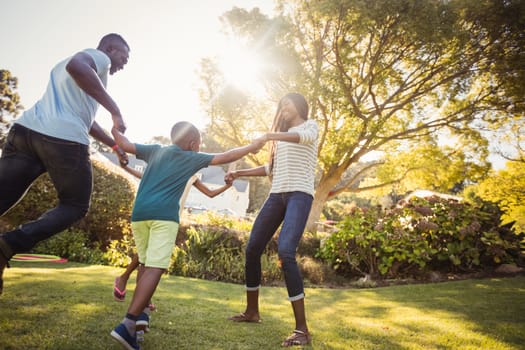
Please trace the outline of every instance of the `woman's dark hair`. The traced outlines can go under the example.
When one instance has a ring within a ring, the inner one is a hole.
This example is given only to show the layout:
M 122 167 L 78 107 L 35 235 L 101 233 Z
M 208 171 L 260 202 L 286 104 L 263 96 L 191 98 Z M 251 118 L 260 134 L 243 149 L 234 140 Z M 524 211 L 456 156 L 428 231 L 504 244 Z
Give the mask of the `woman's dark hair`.
M 290 127 L 286 121 L 282 118 L 281 113 L 282 103 L 284 99 L 290 99 L 294 105 L 300 117 L 306 121 L 308 118 L 309 107 L 307 102 L 305 98 L 302 94 L 296 93 L 288 93 L 279 101 L 277 109 L 271 129 L 271 132 L 284 132 L 288 131 Z M 274 159 L 276 147 L 276 143 L 274 140 L 270 145 L 270 153 L 269 163 L 270 179 L 273 172 Z
M 302 94 L 296 93 L 289 93 L 282 97 L 278 104 L 277 109 L 272 126 L 271 131 L 274 132 L 286 132 L 290 127 L 282 117 L 280 112 L 282 107 L 282 101 L 285 99 L 290 99 L 294 105 L 302 119 L 307 120 L 308 118 L 309 107 L 307 102 L 305 98 Z

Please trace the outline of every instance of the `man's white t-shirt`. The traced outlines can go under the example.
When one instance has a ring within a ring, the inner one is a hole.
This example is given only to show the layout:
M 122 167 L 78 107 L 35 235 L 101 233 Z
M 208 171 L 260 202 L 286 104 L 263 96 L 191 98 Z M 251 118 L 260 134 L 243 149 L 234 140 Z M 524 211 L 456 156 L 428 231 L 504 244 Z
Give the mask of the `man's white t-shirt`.
M 99 104 L 81 89 L 66 70 L 66 66 L 71 58 L 67 58 L 56 65 L 52 70 L 47 88 L 43 96 L 33 107 L 26 111 L 14 122 L 43 134 L 58 138 L 89 145 L 89 131 L 93 122 Z M 107 83 L 107 77 L 111 63 L 110 59 L 104 52 L 94 49 L 87 49 L 83 51 L 92 57 L 96 66 L 97 74 L 105 87 Z

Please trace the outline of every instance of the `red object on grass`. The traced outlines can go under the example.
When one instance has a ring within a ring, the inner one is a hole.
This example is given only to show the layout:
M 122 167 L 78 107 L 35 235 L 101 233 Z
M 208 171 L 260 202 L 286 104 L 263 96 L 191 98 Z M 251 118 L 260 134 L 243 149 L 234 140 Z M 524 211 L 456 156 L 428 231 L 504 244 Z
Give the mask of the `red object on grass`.
M 13 256 L 11 260 L 15 261 L 32 262 L 48 262 L 65 263 L 69 260 L 54 255 L 38 254 L 15 254 L 17 255 Z

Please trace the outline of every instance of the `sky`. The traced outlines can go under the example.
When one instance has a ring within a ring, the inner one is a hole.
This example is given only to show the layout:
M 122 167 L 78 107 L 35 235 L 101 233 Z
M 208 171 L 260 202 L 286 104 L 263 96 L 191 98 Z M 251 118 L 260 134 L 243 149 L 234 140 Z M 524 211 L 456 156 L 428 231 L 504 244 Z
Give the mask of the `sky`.
M 118 104 L 128 128 L 126 134 L 133 142 L 148 142 L 155 136 L 168 136 L 172 125 L 177 121 L 188 120 L 201 129 L 206 125 L 206 114 L 198 96 L 198 88 L 201 82 L 198 76 L 199 61 L 203 58 L 223 55 L 227 47 L 231 49 L 231 41 L 227 41 L 219 17 L 234 6 L 249 9 L 257 6 L 264 14 L 273 15 L 274 0 L 151 0 L 147 2 L 134 0 L 97 0 L 83 1 L 61 0 L 0 0 L 2 19 L 0 23 L 1 43 L 0 68 L 9 70 L 18 80 L 18 91 L 23 105 L 27 110 L 41 97 L 46 88 L 50 71 L 56 63 L 86 48 L 95 48 L 103 35 L 112 32 L 121 34 L 131 47 L 130 59 L 124 69 L 109 77 L 107 89 L 109 93 Z M 111 115 L 100 106 L 96 119 L 108 132 L 111 127 Z M 231 67 L 241 67 L 243 63 L 231 55 L 232 62 L 226 63 Z

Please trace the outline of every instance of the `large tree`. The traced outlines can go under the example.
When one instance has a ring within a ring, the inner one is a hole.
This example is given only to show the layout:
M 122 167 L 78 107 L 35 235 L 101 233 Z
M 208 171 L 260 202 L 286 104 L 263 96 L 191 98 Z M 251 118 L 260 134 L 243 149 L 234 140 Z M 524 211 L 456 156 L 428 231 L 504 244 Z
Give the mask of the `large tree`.
M 7 129 L 8 129 L 11 122 L 19 113 L 23 108 L 20 102 L 20 97 L 17 92 L 18 80 L 17 78 L 13 76 L 9 70 L 0 69 L 0 148 L 4 143 Z
M 436 142 L 448 134 L 455 142 L 448 145 L 449 151 L 462 152 L 464 164 L 475 163 L 479 171 L 486 169 L 486 143 L 477 128 L 514 116 L 512 109 L 504 108 L 509 100 L 494 97 L 508 95 L 509 87 L 502 83 L 501 77 L 512 73 L 513 66 L 501 63 L 495 71 L 495 64 L 504 62 L 503 55 L 496 55 L 496 48 L 509 39 L 505 31 L 486 30 L 492 26 L 500 26 L 505 19 L 500 17 L 494 22 L 478 20 L 494 3 L 515 5 L 513 1 L 361 0 L 314 0 L 281 1 L 279 16 L 271 19 L 257 13 L 235 9 L 225 15 L 233 32 L 242 35 L 263 53 L 273 53 L 284 60 L 284 65 L 265 56 L 273 73 L 267 75 L 274 80 L 269 95 L 274 98 L 289 90 L 300 90 L 307 95 L 311 105 L 311 116 L 320 124 L 319 171 L 314 202 L 307 227 L 313 230 L 327 197 L 343 192 L 359 190 L 355 176 L 363 177 L 363 171 L 351 171 L 367 155 L 374 153 L 392 156 L 415 147 L 423 140 Z M 385 161 L 372 162 L 365 170 L 375 172 Z M 410 162 L 405 162 L 408 172 L 398 169 L 398 173 L 408 173 Z M 470 145 L 469 151 L 462 149 L 463 145 Z M 520 24 L 512 24 L 513 31 Z M 523 54 L 523 46 L 518 51 Z

